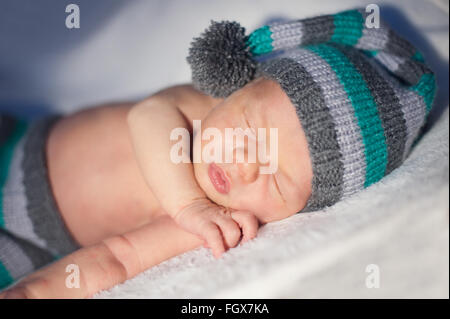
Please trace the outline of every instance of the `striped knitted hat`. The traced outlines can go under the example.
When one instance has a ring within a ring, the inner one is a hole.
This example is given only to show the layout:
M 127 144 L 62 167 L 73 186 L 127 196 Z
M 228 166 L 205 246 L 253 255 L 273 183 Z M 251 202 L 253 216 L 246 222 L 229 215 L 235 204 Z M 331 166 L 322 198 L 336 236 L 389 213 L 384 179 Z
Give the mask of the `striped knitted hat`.
M 187 59 L 191 66 L 193 83 L 199 90 L 216 97 L 226 97 L 258 76 L 265 76 L 278 82 L 293 104 L 306 134 L 313 169 L 312 194 L 302 212 L 322 209 L 371 185 L 394 170 L 404 161 L 418 137 L 432 106 L 435 94 L 435 80 L 433 72 L 427 67 L 421 54 L 413 45 L 398 35 L 381 20 L 379 28 L 368 28 L 365 23 L 366 15 L 364 8 L 306 19 L 266 25 L 245 36 L 245 29 L 235 22 L 215 22 L 198 38 L 193 41 Z

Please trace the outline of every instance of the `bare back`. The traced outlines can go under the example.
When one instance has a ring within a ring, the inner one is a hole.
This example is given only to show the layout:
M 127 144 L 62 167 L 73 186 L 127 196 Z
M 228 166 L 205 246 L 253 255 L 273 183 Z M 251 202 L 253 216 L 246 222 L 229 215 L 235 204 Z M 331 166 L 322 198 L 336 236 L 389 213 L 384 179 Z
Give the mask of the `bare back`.
M 94 244 L 108 237 L 130 231 L 149 223 L 156 217 L 165 213 L 147 185 L 139 169 L 131 142 L 127 120 L 127 116 L 134 103 L 124 103 L 124 104 L 108 105 L 83 110 L 59 120 L 51 130 L 47 143 L 47 152 L 49 175 L 53 191 L 62 216 L 74 238 L 83 246 Z M 183 107 L 188 118 L 202 118 L 217 101 L 197 93 L 188 86 L 170 88 L 165 94 L 173 94 L 184 103 Z

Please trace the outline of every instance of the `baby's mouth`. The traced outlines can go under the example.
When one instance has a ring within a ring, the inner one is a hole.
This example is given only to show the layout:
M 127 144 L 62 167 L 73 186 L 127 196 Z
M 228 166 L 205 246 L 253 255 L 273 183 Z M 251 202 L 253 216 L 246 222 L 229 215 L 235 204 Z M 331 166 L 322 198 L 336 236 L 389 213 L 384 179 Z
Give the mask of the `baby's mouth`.
M 223 170 L 214 163 L 209 164 L 208 174 L 211 181 L 211 182 L 215 188 L 219 193 L 226 194 L 228 193 L 230 188 L 230 184 Z

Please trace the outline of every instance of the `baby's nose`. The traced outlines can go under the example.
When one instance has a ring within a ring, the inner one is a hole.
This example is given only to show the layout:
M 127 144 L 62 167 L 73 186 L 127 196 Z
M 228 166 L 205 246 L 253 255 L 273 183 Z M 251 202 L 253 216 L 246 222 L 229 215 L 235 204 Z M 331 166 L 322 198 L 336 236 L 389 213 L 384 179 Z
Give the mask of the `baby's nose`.
M 239 174 L 241 178 L 244 183 L 253 183 L 257 178 L 259 174 L 259 167 L 258 163 L 250 163 L 244 162 L 246 163 L 237 163 Z

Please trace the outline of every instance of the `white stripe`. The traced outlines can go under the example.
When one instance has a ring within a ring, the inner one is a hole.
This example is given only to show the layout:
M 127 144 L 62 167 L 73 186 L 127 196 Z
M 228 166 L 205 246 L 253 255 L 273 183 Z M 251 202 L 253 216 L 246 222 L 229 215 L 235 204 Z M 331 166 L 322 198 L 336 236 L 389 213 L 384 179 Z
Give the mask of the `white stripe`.
M 303 28 L 301 22 L 294 22 L 292 23 L 284 23 L 274 24 L 270 26 L 273 50 L 283 49 L 284 48 L 288 48 L 296 46 L 300 44 L 303 36 Z
M 385 47 L 389 39 L 388 30 L 390 29 L 380 20 L 380 28 L 371 28 L 363 27 L 362 35 L 355 47 L 360 49 L 367 50 L 383 50 Z
M 405 62 L 405 59 L 401 57 L 384 52 L 379 52 L 379 53 L 375 55 L 375 59 L 379 62 L 385 67 L 392 72 L 394 72 L 398 70 L 399 66 L 400 65 Z

